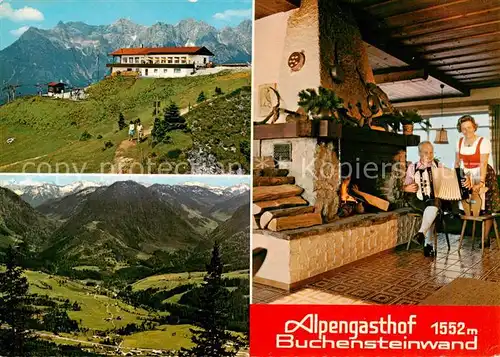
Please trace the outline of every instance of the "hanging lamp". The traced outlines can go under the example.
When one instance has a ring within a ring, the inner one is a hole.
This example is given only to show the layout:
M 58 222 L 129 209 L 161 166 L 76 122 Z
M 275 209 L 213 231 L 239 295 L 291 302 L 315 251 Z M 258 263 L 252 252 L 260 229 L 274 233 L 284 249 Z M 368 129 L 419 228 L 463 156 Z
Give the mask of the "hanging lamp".
M 437 144 L 447 144 L 449 143 L 446 129 L 442 126 L 442 128 L 436 131 L 436 137 L 434 143 Z M 444 84 L 440 84 L 441 90 L 441 117 L 443 117 L 443 94 Z

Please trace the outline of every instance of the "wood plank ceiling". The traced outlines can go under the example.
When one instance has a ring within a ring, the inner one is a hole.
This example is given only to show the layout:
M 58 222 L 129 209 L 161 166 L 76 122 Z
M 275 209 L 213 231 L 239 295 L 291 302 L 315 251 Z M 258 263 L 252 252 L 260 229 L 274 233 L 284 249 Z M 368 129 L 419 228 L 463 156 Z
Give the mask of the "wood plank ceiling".
M 300 7 L 300 0 L 260 0 L 255 2 L 255 19 L 259 19 L 279 12 L 284 12 Z
M 386 55 L 386 60 L 400 63 L 393 68 L 404 65 L 416 68 L 423 68 L 428 71 L 434 92 L 441 82 L 448 86 L 446 95 L 469 95 L 470 89 L 500 86 L 500 0 L 340 0 L 350 7 L 357 18 L 364 41 L 376 48 L 369 51 L 371 64 L 377 63 L 377 49 Z M 255 0 L 255 9 L 256 19 L 281 11 L 287 11 L 300 5 L 298 0 Z

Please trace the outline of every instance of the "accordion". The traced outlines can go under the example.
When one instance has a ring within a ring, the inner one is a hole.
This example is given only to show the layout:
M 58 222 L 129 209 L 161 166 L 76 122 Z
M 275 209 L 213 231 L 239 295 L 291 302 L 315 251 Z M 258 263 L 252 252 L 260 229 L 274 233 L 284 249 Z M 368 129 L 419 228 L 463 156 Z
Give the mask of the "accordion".
M 438 198 L 438 199 L 454 201 L 469 199 L 470 190 L 462 186 L 462 180 L 466 179 L 463 169 L 459 168 L 452 169 L 443 167 L 431 167 L 423 169 L 417 169 L 415 172 L 415 182 L 418 186 L 417 195 L 418 199 L 423 200 Z

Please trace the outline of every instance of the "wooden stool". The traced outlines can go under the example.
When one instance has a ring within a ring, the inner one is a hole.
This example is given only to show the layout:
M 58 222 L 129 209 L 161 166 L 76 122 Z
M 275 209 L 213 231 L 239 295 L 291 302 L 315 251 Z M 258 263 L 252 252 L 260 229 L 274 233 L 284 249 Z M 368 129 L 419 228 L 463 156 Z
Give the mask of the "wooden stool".
M 416 234 L 415 230 L 415 226 L 417 221 L 417 218 L 422 218 L 422 214 L 418 213 L 408 213 L 408 214 L 409 217 L 413 217 L 411 224 L 410 231 L 410 236 L 407 243 L 407 248 L 406 248 L 408 251 L 411 245 L 411 242 L 413 242 L 419 245 L 421 244 L 417 241 L 413 239 L 414 235 Z
M 495 213 L 488 215 L 480 216 L 464 215 L 460 215 L 460 217 L 463 221 L 458 250 L 461 250 L 462 242 L 464 237 L 466 226 L 468 221 L 473 221 L 472 232 L 472 246 L 474 249 L 475 233 L 475 228 L 476 222 L 481 222 L 482 233 L 481 242 L 481 253 L 484 254 L 485 229 L 485 222 L 493 219 L 493 224 L 496 238 L 497 246 L 500 247 L 500 240 L 497 223 L 495 217 L 499 215 Z
M 410 230 L 411 234 L 407 244 L 407 250 L 409 250 L 412 241 L 419 245 L 421 244 L 412 238 L 416 234 L 415 229 L 416 219 L 417 217 L 421 218 L 424 216 L 420 213 L 416 213 L 410 212 L 412 213 L 408 213 L 408 216 L 416 218 L 412 220 L 412 221 Z M 447 229 L 445 221 L 444 222 L 445 213 L 440 210 L 439 209 L 437 220 L 439 216 L 439 218 L 443 227 L 448 247 L 448 252 L 450 249 L 450 243 Z M 436 229 L 436 225 L 434 222 L 432 235 L 434 243 L 434 250 L 437 254 L 437 245 L 438 235 Z

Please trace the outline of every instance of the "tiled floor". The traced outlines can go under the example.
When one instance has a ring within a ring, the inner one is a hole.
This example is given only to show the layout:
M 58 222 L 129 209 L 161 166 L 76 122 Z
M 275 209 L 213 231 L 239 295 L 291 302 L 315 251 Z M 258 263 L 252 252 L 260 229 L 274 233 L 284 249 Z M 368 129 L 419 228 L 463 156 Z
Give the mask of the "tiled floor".
M 481 240 L 476 238 L 475 249 L 472 249 L 471 238 L 464 239 L 464 246 L 459 254 L 458 249 L 458 242 L 459 236 L 450 235 L 451 250 L 448 252 L 444 235 L 439 235 L 438 253 L 436 258 L 427 258 L 423 256 L 422 247 L 415 247 L 406 252 L 406 246 L 402 246 L 393 252 L 387 254 L 379 255 L 354 263 L 347 269 L 339 269 L 332 272 L 325 278 L 290 294 L 281 290 L 258 284 L 253 284 L 253 303 L 312 304 L 418 304 L 439 289 L 459 277 L 473 278 L 490 281 L 500 282 L 500 252 L 492 238 L 491 248 L 485 248 L 485 254 L 481 257 L 481 249 L 477 247 Z

